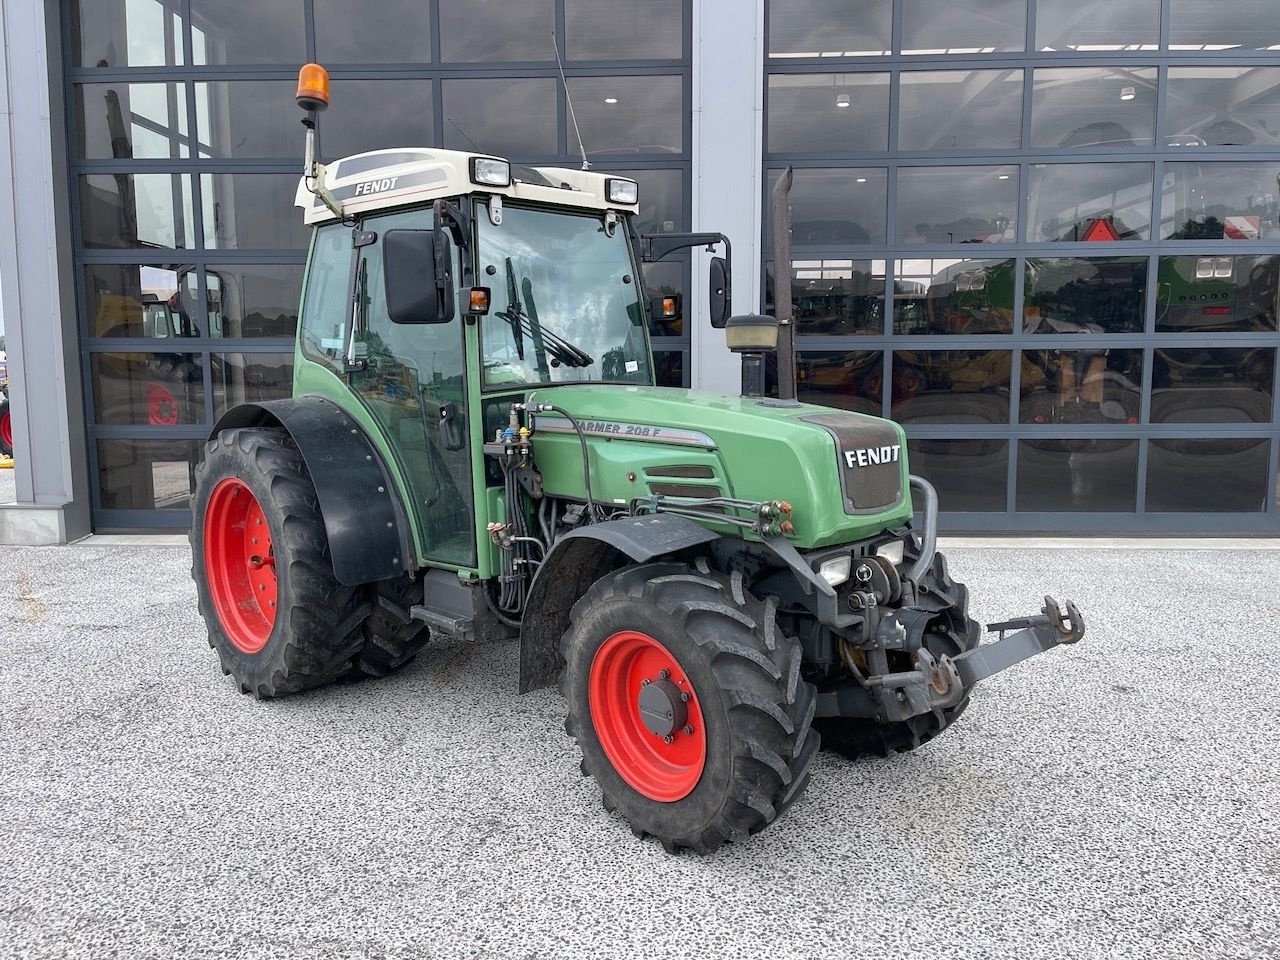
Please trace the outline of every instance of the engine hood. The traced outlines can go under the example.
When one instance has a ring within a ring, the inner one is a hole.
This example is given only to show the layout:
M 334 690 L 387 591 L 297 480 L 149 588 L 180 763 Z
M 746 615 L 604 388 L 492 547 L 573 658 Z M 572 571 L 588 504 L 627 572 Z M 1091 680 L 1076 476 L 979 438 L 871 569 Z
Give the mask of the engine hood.
M 655 494 L 700 498 L 723 496 L 751 500 L 786 500 L 793 504 L 794 542 L 801 547 L 820 547 L 871 536 L 888 526 L 899 525 L 911 516 L 905 436 L 897 423 L 817 405 L 773 406 L 755 399 L 672 388 L 576 385 L 538 389 L 534 401 L 557 404 L 575 417 L 589 440 L 593 497 L 618 505 Z M 574 497 L 583 496 L 580 442 L 568 421 L 555 414 L 539 414 L 534 420 L 534 454 L 548 491 Z

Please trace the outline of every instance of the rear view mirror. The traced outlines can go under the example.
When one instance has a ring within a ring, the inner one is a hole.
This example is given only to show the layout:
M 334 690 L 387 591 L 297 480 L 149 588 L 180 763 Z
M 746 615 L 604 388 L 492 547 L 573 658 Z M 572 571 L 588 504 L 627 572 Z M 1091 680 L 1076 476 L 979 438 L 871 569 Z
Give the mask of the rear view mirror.
M 717 329 L 725 327 L 726 321 L 731 311 L 731 299 L 729 269 L 726 258 L 714 257 L 710 260 L 709 281 L 709 313 L 712 326 Z
M 447 243 L 440 230 L 389 230 L 383 236 L 384 284 L 388 315 L 392 322 L 407 324 L 449 323 L 455 316 L 455 299 Z

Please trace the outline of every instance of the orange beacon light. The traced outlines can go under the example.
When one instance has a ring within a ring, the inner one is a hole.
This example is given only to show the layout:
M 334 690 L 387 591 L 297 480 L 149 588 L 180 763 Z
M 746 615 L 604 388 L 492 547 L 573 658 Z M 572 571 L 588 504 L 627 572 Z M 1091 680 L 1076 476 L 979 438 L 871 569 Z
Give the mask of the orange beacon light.
M 322 111 L 329 105 L 329 77 L 326 69 L 317 63 L 307 63 L 301 67 L 299 73 L 296 100 L 298 106 L 307 111 Z

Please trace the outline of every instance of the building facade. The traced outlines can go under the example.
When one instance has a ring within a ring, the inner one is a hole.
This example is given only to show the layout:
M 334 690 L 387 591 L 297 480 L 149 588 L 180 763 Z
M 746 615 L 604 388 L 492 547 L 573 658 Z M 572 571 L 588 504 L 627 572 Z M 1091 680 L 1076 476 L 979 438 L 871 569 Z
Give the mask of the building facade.
M 0 540 L 58 541 L 96 530 L 185 528 L 192 468 L 212 424 L 232 404 L 287 395 L 307 235 L 293 201 L 303 143 L 292 88 L 301 62 L 322 61 L 333 75 L 333 104 L 319 122 L 323 158 L 406 144 L 484 151 L 522 162 L 578 164 L 580 139 L 594 169 L 618 171 L 640 182 L 643 231 L 722 230 L 734 241 L 736 312 L 772 308 L 770 190 L 781 170 L 794 167 L 792 252 L 801 398 L 904 422 L 914 469 L 938 485 L 947 529 L 1122 532 L 1279 532 L 1280 405 L 1276 390 L 1280 282 L 1280 6 L 1266 0 L 734 0 L 388 0 L 358 4 L 342 0 L 9 0 L 4 7 L 4 173 L 14 191 L 0 201 L 0 260 L 12 382 L 18 505 L 0 509 Z M 737 365 L 705 318 L 705 253 L 647 271 L 649 286 L 683 292 L 686 316 L 651 329 L 662 383 L 737 392 Z M 563 54 L 568 100 L 555 62 Z

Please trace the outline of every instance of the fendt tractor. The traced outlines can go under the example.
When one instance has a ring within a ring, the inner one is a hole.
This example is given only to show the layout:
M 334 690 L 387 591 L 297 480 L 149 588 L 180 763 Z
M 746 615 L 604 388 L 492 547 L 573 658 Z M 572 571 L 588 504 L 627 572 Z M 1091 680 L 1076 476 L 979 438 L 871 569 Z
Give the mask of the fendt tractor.
M 197 470 L 192 541 L 200 608 L 223 667 L 245 693 L 275 698 L 359 674 L 381 676 L 406 664 L 430 640 L 448 642 L 518 636 L 520 692 L 559 684 L 584 771 L 599 783 L 605 807 L 670 850 L 710 851 L 764 829 L 803 794 L 819 743 L 851 757 L 915 749 L 957 721 L 977 681 L 1084 633 L 1079 612 L 1046 598 L 1042 613 L 990 626 L 1001 638 L 982 646 L 966 593 L 936 549 L 937 497 L 928 482 L 909 474 L 904 431 L 894 422 L 797 402 L 790 318 L 787 176 L 775 196 L 779 273 L 777 317 L 730 315 L 730 244 L 715 233 L 639 235 L 637 182 L 587 169 L 529 168 L 495 156 L 424 148 L 388 149 L 317 163 L 314 127 L 328 100 L 328 74 L 311 63 L 299 75 L 307 154 L 296 198 L 313 230 L 302 299 L 291 398 L 235 406 L 214 426 Z M 743 360 L 741 397 L 655 386 L 648 325 L 682 313 L 678 295 L 645 296 L 643 265 L 683 249 L 722 246 L 726 255 L 710 260 L 710 317 Z M 779 397 L 762 395 L 766 354 L 777 352 Z

